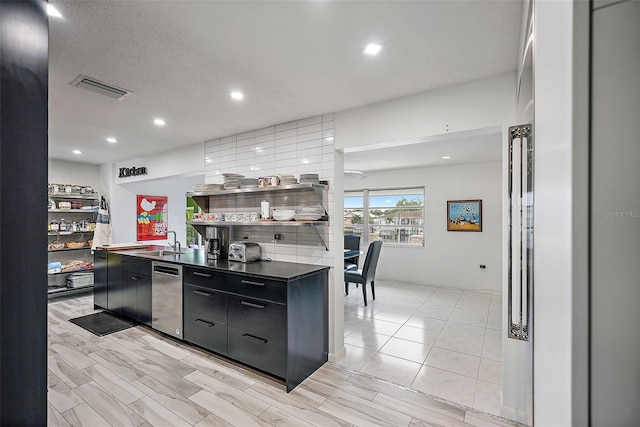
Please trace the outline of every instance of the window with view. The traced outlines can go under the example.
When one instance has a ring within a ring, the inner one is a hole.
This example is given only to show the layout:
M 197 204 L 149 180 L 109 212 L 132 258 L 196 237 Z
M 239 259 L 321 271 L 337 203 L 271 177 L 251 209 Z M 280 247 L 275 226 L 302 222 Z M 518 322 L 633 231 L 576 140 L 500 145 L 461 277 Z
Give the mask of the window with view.
M 344 204 L 344 234 L 355 234 L 360 235 L 362 244 L 366 245 L 372 241 L 380 239 L 387 244 L 393 245 L 424 246 L 424 187 L 403 187 L 405 188 L 382 189 L 368 189 L 353 191 L 345 191 Z

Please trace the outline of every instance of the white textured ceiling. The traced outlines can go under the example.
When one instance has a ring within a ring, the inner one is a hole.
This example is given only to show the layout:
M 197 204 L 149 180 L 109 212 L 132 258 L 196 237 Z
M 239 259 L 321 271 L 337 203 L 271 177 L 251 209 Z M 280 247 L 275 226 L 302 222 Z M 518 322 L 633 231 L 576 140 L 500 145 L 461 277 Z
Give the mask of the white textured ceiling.
M 65 18 L 50 20 L 50 92 L 49 157 L 92 163 L 114 162 L 305 117 L 348 109 L 452 84 L 493 75 L 515 69 L 519 41 L 521 5 L 520 0 L 418 1 L 81 1 L 50 0 Z M 81 73 L 136 93 L 120 101 L 68 86 Z M 375 40 L 386 45 L 378 57 L 367 57 L 359 53 L 367 41 Z M 233 88 L 245 92 L 245 101 L 235 103 L 228 95 Z M 164 117 L 167 123 L 163 129 L 152 125 L 153 117 Z M 111 135 L 120 140 L 114 145 L 104 141 Z M 74 148 L 84 151 L 80 157 L 70 153 Z
M 499 129 L 488 129 L 472 132 L 462 132 L 455 134 L 401 141 L 391 144 L 380 144 L 380 146 L 359 147 L 344 151 L 344 170 L 360 170 L 366 173 L 374 171 L 403 169 L 407 168 L 431 166 L 443 166 L 455 164 L 495 161 L 502 160 L 502 135 Z M 445 156 L 451 157 L 448 159 L 441 159 Z

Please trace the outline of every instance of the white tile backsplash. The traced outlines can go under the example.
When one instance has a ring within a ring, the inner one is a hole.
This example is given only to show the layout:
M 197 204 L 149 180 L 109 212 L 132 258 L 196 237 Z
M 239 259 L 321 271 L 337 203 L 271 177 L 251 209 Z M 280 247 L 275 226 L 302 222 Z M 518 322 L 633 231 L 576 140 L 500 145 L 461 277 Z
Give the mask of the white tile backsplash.
M 300 142 L 315 140 L 321 140 L 322 138 L 322 131 L 319 131 L 315 132 L 298 135 L 297 137 L 297 141 Z
M 299 128 L 314 124 L 321 123 L 322 123 L 322 116 L 320 115 L 321 116 L 308 117 L 310 118 L 302 119 L 297 121 L 297 127 Z
M 278 157 L 282 155 L 283 154 L 291 154 L 293 155 L 288 157 L 296 157 L 297 155 L 297 144 L 293 143 L 295 144 L 289 144 L 280 146 L 276 146 L 274 150 L 276 155 Z
M 301 158 L 309 156 L 314 156 L 321 155 L 322 153 L 322 148 L 317 147 L 313 148 L 301 149 L 298 146 L 297 157 Z
M 205 155 L 213 160 L 209 163 L 205 163 L 205 183 L 222 183 L 222 177 L 219 173 L 239 173 L 249 177 L 256 177 L 289 172 L 297 177 L 302 173 L 318 173 L 321 180 L 334 181 L 334 141 L 325 139 L 334 135 L 334 115 L 332 113 L 277 125 L 205 142 Z M 245 237 L 256 240 L 262 247 L 263 257 L 281 261 L 333 266 L 334 257 L 332 248 L 334 240 L 333 230 L 330 226 L 314 229 L 305 226 L 293 227 L 280 225 L 276 223 L 272 226 L 234 226 L 233 238 L 238 239 Z M 277 208 L 296 208 L 308 194 L 304 195 L 296 193 L 278 194 L 272 197 L 272 207 Z M 263 197 L 254 200 L 250 197 L 245 201 L 229 200 L 230 206 L 223 208 L 230 212 L 246 211 Z M 325 207 L 331 216 L 333 209 L 333 189 L 330 188 Z M 282 240 L 276 241 L 272 238 L 276 232 L 282 235 Z M 321 240 L 315 230 L 320 231 Z M 329 247 L 329 251 L 325 249 L 325 244 Z
M 316 124 L 310 125 L 308 126 L 298 127 L 297 132 L 298 135 L 308 134 L 310 133 L 314 133 L 322 130 L 322 123 L 318 123 Z
M 322 121 L 325 122 L 333 121 L 334 119 L 334 113 L 330 113 L 322 115 Z
M 275 126 L 275 131 L 278 132 L 291 129 L 297 129 L 298 125 L 298 121 L 291 121 L 293 122 L 289 122 L 281 124 Z
M 255 131 L 255 136 L 257 140 L 259 136 L 260 137 L 266 135 L 273 135 L 275 132 L 275 126 L 271 126 L 269 127 L 268 127 L 261 129 Z
M 275 133 L 275 139 L 278 140 L 294 137 L 297 137 L 297 129 L 293 128 L 295 129 L 291 129 L 278 132 Z
M 238 142 L 242 140 L 249 139 L 251 139 L 255 137 L 255 131 L 249 131 L 251 132 L 247 132 L 239 134 L 236 135 L 236 139 Z

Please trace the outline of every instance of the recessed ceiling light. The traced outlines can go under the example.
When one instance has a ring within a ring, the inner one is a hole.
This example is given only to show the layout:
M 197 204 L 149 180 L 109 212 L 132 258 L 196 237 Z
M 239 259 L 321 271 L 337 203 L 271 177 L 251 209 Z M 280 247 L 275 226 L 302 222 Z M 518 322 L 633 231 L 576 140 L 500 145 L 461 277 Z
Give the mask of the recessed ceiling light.
M 208 157 L 205 158 L 205 159 L 207 163 L 211 163 L 212 161 L 212 159 Z
M 329 136 L 324 139 L 327 141 L 333 141 L 334 139 L 334 137 L 333 136 Z
M 116 138 L 110 137 L 109 137 L 105 139 L 107 140 L 106 141 L 110 143 L 116 143 L 118 142 Z
M 158 126 L 162 126 L 166 125 L 166 123 L 163 119 L 157 118 L 152 122 Z
M 62 18 L 62 16 L 58 10 L 52 5 L 51 4 L 47 4 L 46 7 L 46 11 L 48 15 L 53 17 Z
M 82 154 L 83 153 L 79 150 L 73 150 L 72 153 L 78 155 Z
M 302 163 L 305 164 L 309 164 L 309 160 L 307 159 L 302 159 Z
M 363 53 L 369 55 L 374 56 L 378 54 L 382 48 L 382 44 L 376 43 L 371 42 L 367 44 L 363 50 Z
M 451 158 L 451 156 L 442 156 L 441 159 L 446 160 Z
M 230 93 L 231 98 L 235 100 L 242 100 L 244 97 L 243 93 L 239 91 L 234 91 Z

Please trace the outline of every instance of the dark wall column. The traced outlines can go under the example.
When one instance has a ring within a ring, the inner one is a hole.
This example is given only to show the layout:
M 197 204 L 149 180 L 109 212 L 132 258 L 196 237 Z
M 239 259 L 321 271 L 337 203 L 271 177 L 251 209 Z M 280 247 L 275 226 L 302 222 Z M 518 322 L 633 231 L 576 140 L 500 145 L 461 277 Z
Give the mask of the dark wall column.
M 47 413 L 47 289 L 46 266 L 47 262 L 45 225 L 47 221 L 48 93 L 48 21 L 42 1 L 12 1 L 0 0 L 0 264 L 0 425 L 46 425 Z

